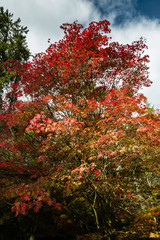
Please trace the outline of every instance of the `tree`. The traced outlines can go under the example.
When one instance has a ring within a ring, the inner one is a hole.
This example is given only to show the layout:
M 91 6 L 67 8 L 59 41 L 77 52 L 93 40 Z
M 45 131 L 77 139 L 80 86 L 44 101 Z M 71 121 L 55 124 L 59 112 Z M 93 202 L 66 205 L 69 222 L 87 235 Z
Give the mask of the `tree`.
M 0 105 L 2 109 L 2 97 L 3 91 L 6 86 L 7 85 L 12 82 L 16 83 L 18 81 L 18 77 L 16 76 L 15 75 L 13 71 L 7 71 L 7 66 L 11 68 L 12 64 L 17 65 L 19 61 L 20 62 L 25 62 L 29 59 L 30 53 L 29 48 L 28 50 L 26 39 L 26 35 L 28 32 L 27 27 L 24 27 L 20 25 L 20 21 L 21 22 L 19 18 L 15 21 L 13 19 L 13 14 L 9 13 L 8 9 L 5 12 L 3 7 L 0 7 Z M 11 90 L 9 97 L 10 95 L 10 99 L 12 102 L 13 95 Z
M 12 86 L 17 96 L 21 96 L 23 92 L 26 96 L 30 96 L 31 101 L 25 102 L 19 101 L 15 103 L 14 110 L 0 116 L 7 125 L 1 139 L 1 182 L 2 190 L 1 203 L 7 209 L 2 219 L 5 226 L 10 215 L 15 221 L 20 218 L 22 224 L 28 218 L 44 227 L 51 236 L 77 239 L 101 239 L 105 236 L 111 239 L 117 239 L 130 236 L 149 236 L 150 232 L 160 231 L 158 223 L 160 210 L 159 201 L 159 171 L 160 147 L 159 143 L 160 123 L 160 113 L 154 110 L 150 111 L 146 104 L 146 97 L 136 92 L 143 86 L 148 86 L 152 83 L 148 78 L 148 56 L 143 55 L 143 51 L 146 47 L 142 39 L 129 45 L 122 45 L 110 41 L 107 35 L 110 31 L 108 21 L 91 22 L 89 27 L 81 31 L 82 26 L 76 22 L 72 24 L 65 24 L 61 26 L 65 33 L 64 38 L 57 43 L 50 45 L 46 52 L 36 55 L 31 62 L 24 65 L 16 71 L 21 77 L 20 83 Z M 35 229 L 29 227 L 28 231 L 38 237 L 39 227 Z M 6 213 L 10 205 L 13 213 Z

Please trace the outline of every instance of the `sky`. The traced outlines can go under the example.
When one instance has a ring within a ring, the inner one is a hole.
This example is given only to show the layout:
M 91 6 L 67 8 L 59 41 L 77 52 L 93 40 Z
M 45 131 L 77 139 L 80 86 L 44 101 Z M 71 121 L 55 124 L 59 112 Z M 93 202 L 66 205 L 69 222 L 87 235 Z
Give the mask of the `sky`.
M 149 66 L 150 78 L 153 82 L 150 88 L 142 88 L 141 92 L 148 98 L 148 102 L 153 106 L 160 109 L 160 0 L 0 0 L 0 5 L 9 10 L 13 15 L 14 20 L 20 17 L 22 26 L 27 26 L 28 30 L 27 39 L 28 47 L 33 55 L 45 51 L 49 45 L 47 40 L 50 38 L 52 43 L 60 40 L 63 36 L 63 31 L 58 27 L 63 23 L 71 23 L 76 20 L 85 26 L 86 28 L 91 21 L 99 21 L 105 19 L 111 22 L 111 33 L 112 41 L 116 41 L 122 44 L 131 43 L 137 40 L 141 37 L 146 38 L 148 49 L 145 53 L 149 55 L 150 61 Z

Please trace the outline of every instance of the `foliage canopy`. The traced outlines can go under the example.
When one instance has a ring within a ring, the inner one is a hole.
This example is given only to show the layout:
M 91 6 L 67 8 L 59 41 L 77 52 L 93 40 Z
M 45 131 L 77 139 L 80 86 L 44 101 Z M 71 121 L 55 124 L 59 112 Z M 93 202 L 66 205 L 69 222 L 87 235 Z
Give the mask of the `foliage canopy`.
M 30 97 L 30 101 L 16 101 L 13 110 L 0 116 L 6 124 L 6 130 L 2 126 L 1 151 L 1 201 L 3 206 L 11 206 L 12 213 L 4 214 L 1 218 L 5 225 L 6 218 L 15 214 L 17 220 L 22 217 L 22 222 L 29 217 L 44 224 L 47 222 L 49 230 L 51 236 L 60 236 L 63 229 L 63 238 L 71 236 L 77 239 L 100 239 L 104 236 L 108 236 L 112 239 L 135 235 L 147 237 L 151 233 L 160 231 L 158 223 L 160 211 L 159 198 L 159 182 L 160 146 L 159 142 L 160 132 L 160 113 L 146 106 L 146 99 L 142 94 L 138 94 L 138 90 L 144 86 L 150 86 L 151 82 L 148 77 L 148 56 L 144 55 L 145 43 L 143 38 L 131 44 L 123 45 L 116 42 L 112 42 L 108 35 L 110 31 L 108 21 L 104 20 L 99 22 L 91 22 L 88 28 L 82 30 L 83 26 L 75 22 L 71 24 L 64 24 L 60 27 L 64 30 L 64 38 L 58 42 L 50 45 L 46 52 L 37 54 L 32 61 L 24 64 L 19 68 L 14 67 L 14 71 L 21 77 L 19 82 L 12 85 L 17 98 L 23 95 Z M 29 228 L 30 233 L 38 234 L 36 229 Z M 47 219 L 47 213 L 50 219 L 48 224 Z

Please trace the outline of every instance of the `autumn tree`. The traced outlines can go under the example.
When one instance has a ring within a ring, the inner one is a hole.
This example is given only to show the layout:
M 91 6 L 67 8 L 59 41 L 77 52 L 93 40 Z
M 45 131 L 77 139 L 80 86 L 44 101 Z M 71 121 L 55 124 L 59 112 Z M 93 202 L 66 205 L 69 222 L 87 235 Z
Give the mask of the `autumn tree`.
M 20 83 L 12 86 L 17 97 L 22 96 L 30 97 L 31 101 L 19 101 L 14 104 L 14 111 L 1 115 L 1 119 L 6 122 L 7 128 L 3 133 L 1 140 L 1 186 L 2 192 L 1 201 L 2 205 L 11 209 L 12 213 L 2 215 L 3 225 L 7 224 L 7 218 L 11 217 L 16 221 L 20 218 L 22 223 L 29 219 L 46 227 L 49 236 L 78 239 L 100 239 L 104 238 L 117 239 L 134 235 L 148 237 L 151 231 L 155 233 L 159 231 L 158 223 L 160 210 L 159 201 L 159 182 L 160 146 L 159 142 L 160 130 L 160 113 L 154 109 L 150 110 L 146 105 L 147 100 L 142 94 L 138 94 L 138 90 L 143 86 L 150 86 L 151 82 L 148 78 L 148 56 L 143 54 L 146 47 L 143 39 L 126 45 L 112 42 L 108 35 L 110 31 L 108 21 L 104 20 L 99 22 L 91 22 L 88 28 L 82 30 L 83 26 L 75 22 L 71 24 L 64 24 L 60 27 L 64 30 L 64 38 L 58 42 L 50 45 L 46 52 L 36 55 L 32 61 L 15 70 L 21 77 Z M 29 226 L 28 232 L 38 237 L 39 227 L 35 229 Z

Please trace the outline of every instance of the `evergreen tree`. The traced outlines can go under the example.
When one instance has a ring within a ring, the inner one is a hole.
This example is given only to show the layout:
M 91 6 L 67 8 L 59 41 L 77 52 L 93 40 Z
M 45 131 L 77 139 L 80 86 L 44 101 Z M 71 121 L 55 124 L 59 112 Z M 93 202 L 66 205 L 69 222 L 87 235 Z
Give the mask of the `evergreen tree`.
M 30 53 L 30 52 L 27 45 L 26 39 L 26 35 L 28 31 L 27 27 L 24 27 L 20 25 L 21 21 L 19 17 L 15 22 L 13 19 L 13 14 L 9 13 L 8 9 L 5 11 L 3 7 L 0 7 L 0 110 L 2 110 L 2 98 L 3 92 L 5 87 L 9 85 L 9 83 L 18 81 L 18 77 L 11 71 L 10 73 L 7 69 L 8 64 L 11 66 L 12 63 L 21 62 L 25 62 L 29 59 Z M 13 102 L 13 94 L 10 94 L 10 102 Z

